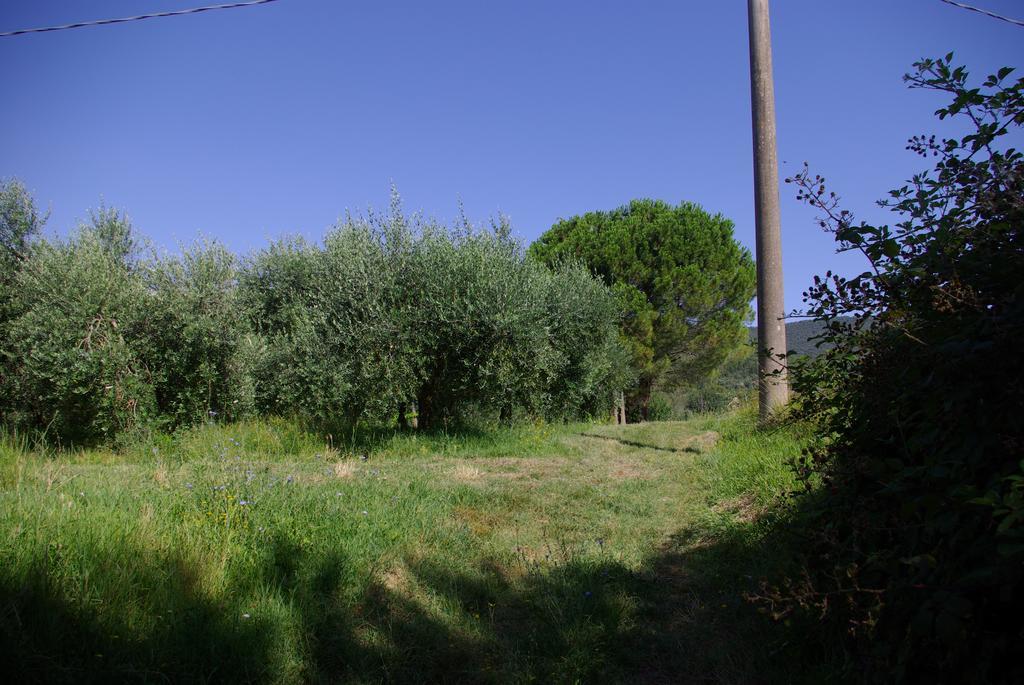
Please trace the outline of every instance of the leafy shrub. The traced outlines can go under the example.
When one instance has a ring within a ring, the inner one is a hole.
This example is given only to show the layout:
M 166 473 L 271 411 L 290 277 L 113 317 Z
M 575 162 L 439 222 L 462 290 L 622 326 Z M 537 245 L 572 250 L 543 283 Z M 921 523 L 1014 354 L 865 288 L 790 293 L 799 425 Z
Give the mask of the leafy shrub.
M 584 416 L 604 416 L 608 411 L 613 393 L 632 384 L 636 378 L 631 371 L 629 354 L 620 341 L 617 323 L 619 311 L 618 304 L 611 291 L 591 275 L 583 264 L 574 261 L 556 264 L 546 272 L 547 286 L 547 319 L 545 324 L 550 352 L 544 363 L 547 380 L 547 404 L 546 413 L 549 418 L 564 418 Z
M 664 395 L 656 393 L 652 397 L 648 410 L 648 415 L 647 420 L 652 421 L 667 421 L 673 419 L 673 411 L 670 399 Z
M 139 318 L 131 334 L 150 373 L 159 414 L 171 427 L 191 424 L 213 416 L 233 420 L 250 414 L 254 408 L 254 387 L 249 358 L 248 321 L 236 288 L 237 275 L 234 256 L 218 243 L 194 245 L 178 258 L 159 258 L 146 263 L 140 271 L 146 286 L 145 314 Z
M 323 268 L 320 250 L 300 240 L 276 242 L 246 261 L 239 275 L 240 298 L 256 332 L 255 399 L 258 412 L 279 415 L 300 415 L 323 421 L 344 412 L 349 385 L 347 361 L 338 354 L 333 344 L 334 328 L 328 325 L 327 314 L 319 303 L 323 297 L 321 276 Z
M 565 266 L 554 272 L 527 258 L 504 222 L 482 230 L 463 222 L 456 230 L 402 215 L 397 201 L 388 214 L 348 219 L 328 234 L 322 248 L 297 241 L 276 244 L 252 257 L 241 274 L 242 295 L 264 346 L 257 385 L 261 411 L 302 414 L 319 421 L 365 419 L 386 422 L 416 412 L 420 427 L 427 428 L 471 416 L 491 416 L 507 422 L 518 415 L 564 417 L 604 413 L 610 405 L 612 390 L 624 381 L 625 357 L 617 341 L 615 304 L 608 290 L 578 266 Z
M 821 481 L 818 493 L 806 498 L 805 578 L 775 591 L 768 598 L 779 616 L 803 609 L 835 622 L 870 679 L 922 682 L 1022 682 L 1020 612 L 1024 605 L 1024 387 L 1020 349 L 1024 319 L 1021 276 L 1024 272 L 1024 159 L 1019 151 L 1000 146 L 1003 136 L 1024 124 L 1024 79 L 1007 85 L 1008 68 L 987 79 L 980 89 L 967 86 L 967 73 L 947 57 L 917 63 L 909 85 L 947 93 L 952 101 L 937 116 L 966 118 L 971 132 L 959 139 L 912 138 L 909 148 L 937 161 L 933 171 L 917 175 L 884 203 L 901 216 L 895 227 L 856 223 L 825 188 L 824 180 L 805 171 L 795 178 L 801 197 L 824 213 L 821 225 L 833 231 L 842 248 L 862 250 L 873 269 L 849 280 L 827 274 L 805 294 L 812 314 L 827 326 L 822 337 L 833 347 L 793 375 L 800 398 L 798 413 L 819 423 L 821 439 L 799 464 L 805 482 Z
M 553 271 L 528 258 L 503 221 L 483 230 L 463 222 L 454 230 L 401 214 L 397 198 L 389 213 L 347 219 L 329 232 L 321 247 L 296 240 L 277 242 L 238 265 L 234 256 L 217 243 L 199 243 L 178 256 L 140 259 L 139 243 L 125 214 L 102 208 L 71 240 L 30 242 L 34 208 L 22 188 L 0 188 L 6 250 L 3 330 L 4 421 L 45 431 L 65 442 L 85 443 L 112 439 L 139 428 L 176 428 L 212 419 L 234 420 L 255 413 L 304 417 L 324 427 L 407 420 L 415 409 L 423 429 L 467 419 L 510 422 L 518 417 L 565 418 L 606 414 L 614 390 L 628 382 L 625 353 L 618 342 L 616 305 L 610 291 L 579 265 L 566 264 Z
M 33 199 L 21 182 L 16 179 L 0 179 L 0 326 L 11 318 L 14 279 L 22 263 L 28 256 L 30 241 L 39 234 L 46 219 L 40 216 Z
M 21 182 L 16 179 L 0 179 L 0 341 L 7 341 L 10 336 L 7 326 L 17 313 L 15 301 L 16 292 L 15 281 L 21 266 L 28 257 L 31 240 L 40 233 L 45 220 L 37 211 L 34 200 Z M 0 342 L 0 418 L 14 410 L 13 368 L 17 360 L 11 355 L 7 345 Z
M 75 237 L 63 242 L 40 241 L 33 246 L 30 257 L 17 272 L 5 353 L 8 365 L 11 408 L 7 419 L 46 430 L 59 439 L 75 442 L 92 442 L 137 427 L 153 416 L 155 406 L 150 374 L 126 335 L 143 315 L 144 289 L 140 276 L 128 268 L 121 256 L 110 251 L 97 232 L 86 226 Z

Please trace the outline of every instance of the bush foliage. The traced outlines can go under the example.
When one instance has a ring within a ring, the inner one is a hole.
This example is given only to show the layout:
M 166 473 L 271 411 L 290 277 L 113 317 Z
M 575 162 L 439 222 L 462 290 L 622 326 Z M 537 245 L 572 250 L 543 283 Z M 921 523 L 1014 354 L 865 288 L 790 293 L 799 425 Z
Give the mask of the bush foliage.
M 347 219 L 330 231 L 320 246 L 293 239 L 278 242 L 240 261 L 217 242 L 195 244 L 178 256 L 139 257 L 139 243 L 126 216 L 104 208 L 68 240 L 31 240 L 39 224 L 31 199 L 15 181 L 3 186 L 4 237 L 2 382 L 4 421 L 66 442 L 90 443 L 153 428 L 170 429 L 207 420 L 236 419 L 255 413 L 296 416 L 326 427 L 363 421 L 406 423 L 416 413 L 420 427 L 428 429 L 466 420 L 509 422 L 523 416 L 562 419 L 605 414 L 614 390 L 628 383 L 627 359 L 617 339 L 617 308 L 611 292 L 578 264 L 567 263 L 553 271 L 528 258 L 503 221 L 484 230 L 463 221 L 454 229 L 403 215 L 396 199 L 389 213 Z
M 779 615 L 802 609 L 835 621 L 862 671 L 880 681 L 943 682 L 1022 682 L 1020 611 L 1024 606 L 1024 395 L 1020 343 L 1024 337 L 1021 276 L 1024 272 L 1024 157 L 1003 141 L 1024 123 L 1024 79 L 1008 84 L 1009 68 L 989 77 L 981 87 L 970 87 L 966 71 L 946 58 L 916 63 L 909 85 L 948 94 L 952 102 L 936 114 L 966 120 L 970 133 L 958 139 L 912 138 L 908 148 L 937 162 L 933 170 L 916 176 L 882 203 L 901 217 L 894 226 L 858 224 L 826 189 L 824 179 L 805 171 L 795 178 L 802 198 L 823 212 L 822 226 L 834 232 L 842 248 L 863 251 L 873 269 L 849 280 L 831 275 L 817 280 L 805 296 L 812 314 L 827 325 L 822 338 L 833 347 L 795 373 L 800 414 L 818 422 L 823 437 L 799 464 L 803 479 L 822 483 L 805 501 L 809 518 L 803 531 L 806 578 L 783 587 L 768 598 Z

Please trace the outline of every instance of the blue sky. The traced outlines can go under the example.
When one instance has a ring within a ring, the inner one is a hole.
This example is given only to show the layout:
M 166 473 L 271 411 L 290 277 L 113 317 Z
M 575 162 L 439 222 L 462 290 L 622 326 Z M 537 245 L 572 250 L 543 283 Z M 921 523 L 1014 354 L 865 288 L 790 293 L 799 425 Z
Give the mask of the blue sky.
M 694 201 L 735 221 L 738 240 L 753 249 L 752 174 L 746 5 L 742 0 L 633 2 L 371 2 L 367 0 L 279 0 L 268 5 L 118 25 L 0 39 L 4 97 L 0 113 L 0 176 L 19 176 L 51 215 L 47 231 L 64 235 L 101 202 L 126 209 L 139 230 L 167 250 L 201 236 L 218 238 L 239 253 L 262 246 L 270 239 L 297 232 L 315 239 L 348 210 L 385 207 L 394 181 L 408 209 L 450 221 L 461 201 L 474 221 L 505 213 L 525 242 L 532 241 L 561 217 L 618 206 L 636 197 Z M 882 217 L 872 203 L 923 165 L 903 147 L 910 134 L 943 130 L 931 114 L 943 102 L 933 94 L 905 90 L 900 77 L 917 58 L 953 52 L 979 78 L 1003 65 L 1024 67 L 1024 29 L 930 0 L 774 0 L 772 12 L 781 176 L 794 174 L 805 160 L 826 177 L 851 210 L 869 219 Z M 815 273 L 861 271 L 859 257 L 834 254 L 833 243 L 783 184 L 783 237 L 787 308 L 801 307 L 800 294 Z M 0 2 L 0 31 L 209 4 L 203 0 L 125 0 Z M 975 0 L 990 10 L 1024 19 L 1021 0 Z

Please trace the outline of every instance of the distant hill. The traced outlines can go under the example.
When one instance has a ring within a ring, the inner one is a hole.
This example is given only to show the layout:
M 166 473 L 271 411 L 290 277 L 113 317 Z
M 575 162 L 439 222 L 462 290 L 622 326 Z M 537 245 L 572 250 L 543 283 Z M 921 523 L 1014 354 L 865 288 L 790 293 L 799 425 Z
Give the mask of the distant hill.
M 824 344 L 820 347 L 816 347 L 816 341 L 811 339 L 821 333 L 824 327 L 821 322 L 813 320 L 800 320 L 786 323 L 786 329 L 787 345 L 788 351 L 793 351 L 798 354 L 816 357 L 830 346 Z M 757 326 L 750 326 L 748 330 L 749 340 L 754 343 L 757 339 Z

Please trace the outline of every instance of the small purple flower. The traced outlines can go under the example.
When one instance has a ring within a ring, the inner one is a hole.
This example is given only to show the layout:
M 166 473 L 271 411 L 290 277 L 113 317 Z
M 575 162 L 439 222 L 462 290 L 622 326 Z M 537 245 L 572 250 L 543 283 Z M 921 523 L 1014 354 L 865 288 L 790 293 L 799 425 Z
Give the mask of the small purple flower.
M 246 506 L 251 503 L 247 500 L 241 499 L 243 500 L 239 500 L 239 505 L 242 506 Z
M 192 490 L 194 486 L 193 485 L 191 482 L 187 482 L 185 485 L 186 489 L 191 490 Z

